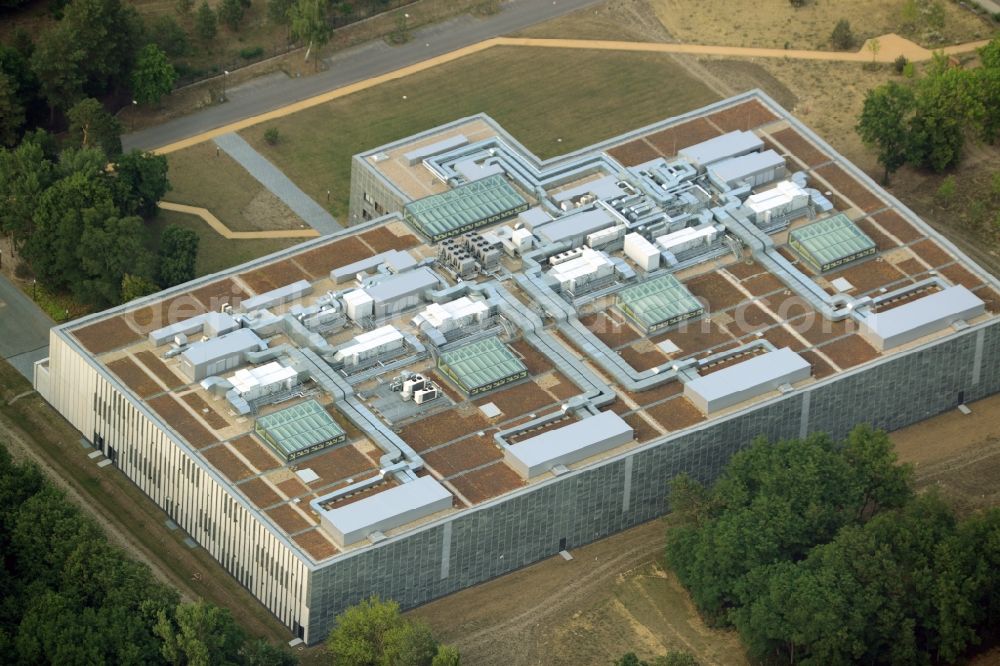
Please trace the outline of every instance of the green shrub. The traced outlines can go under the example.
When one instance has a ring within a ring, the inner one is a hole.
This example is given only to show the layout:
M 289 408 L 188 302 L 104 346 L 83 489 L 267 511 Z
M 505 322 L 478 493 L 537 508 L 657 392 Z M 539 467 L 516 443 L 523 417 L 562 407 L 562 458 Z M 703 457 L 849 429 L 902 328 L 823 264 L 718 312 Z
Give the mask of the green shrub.
M 948 175 L 942 182 L 935 194 L 935 198 L 939 205 L 944 207 L 948 207 L 953 203 L 956 192 L 956 182 L 954 176 Z
M 266 142 L 270 145 L 276 145 L 280 140 L 280 134 L 278 128 L 274 127 L 271 127 L 264 131 L 263 137 Z
M 903 55 L 899 55 L 894 61 L 893 65 L 895 70 L 897 74 L 902 74 L 909 63 L 908 59 Z
M 241 58 L 249 60 L 263 56 L 264 52 L 264 48 L 260 46 L 255 46 L 251 47 L 246 47 L 240 50 L 239 54 Z
M 15 266 L 14 273 L 15 277 L 21 280 L 27 280 L 32 278 L 33 274 L 30 265 L 23 261 L 21 261 Z
M 848 20 L 841 18 L 837 23 L 831 34 L 831 42 L 836 49 L 843 50 L 850 50 L 854 45 L 855 39 Z

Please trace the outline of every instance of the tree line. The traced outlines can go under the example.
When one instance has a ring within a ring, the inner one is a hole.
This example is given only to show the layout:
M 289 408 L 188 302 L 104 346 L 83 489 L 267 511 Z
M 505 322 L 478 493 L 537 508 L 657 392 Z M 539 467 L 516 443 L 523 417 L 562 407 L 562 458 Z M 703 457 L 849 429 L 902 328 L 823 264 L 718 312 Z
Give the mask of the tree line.
M 297 662 L 292 654 L 261 639 L 249 638 L 226 609 L 203 602 L 181 603 L 177 592 L 157 581 L 146 565 L 136 562 L 108 542 L 97 524 L 56 489 L 33 464 L 14 462 L 5 447 L 0 445 L 0 626 L 0 662 L 30 664 L 109 664 L 217 666 L 224 663 L 236 666 L 291 666 Z
M 0 663 L 107 664 L 218 666 L 293 666 L 298 663 L 291 651 L 248 636 L 227 610 L 205 602 L 181 603 L 177 591 L 157 581 L 147 566 L 132 559 L 108 541 L 98 525 L 49 482 L 35 464 L 15 462 L 0 441 Z M 326 645 L 330 663 L 339 666 L 459 666 L 459 653 L 455 648 L 438 643 L 425 623 L 402 617 L 397 603 L 373 597 L 340 613 Z
M 61 128 L 60 119 L 77 103 L 87 98 L 112 101 L 127 96 L 138 103 L 156 103 L 171 90 L 177 75 L 162 49 L 155 42 L 155 33 L 147 29 L 135 8 L 118 0 L 73 0 L 57 9 L 59 20 L 39 35 L 36 43 L 26 31 L 15 31 L 11 45 L 0 45 L 0 142 L 11 147 L 24 131 L 38 127 Z
M 169 188 L 166 157 L 134 151 L 121 155 L 118 124 L 95 99 L 85 99 L 70 109 L 70 128 L 63 146 L 42 129 L 28 133 L 14 149 L 0 148 L 0 229 L 10 236 L 14 248 L 29 268 L 20 269 L 54 291 L 70 293 L 79 302 L 95 307 L 114 305 L 194 278 L 198 239 L 193 231 L 177 227 L 167 227 L 158 239 L 159 249 L 155 252 L 151 249 L 153 242 L 145 221 L 155 214 L 157 202 Z
M 979 51 L 981 67 L 968 69 L 952 66 L 942 54 L 936 54 L 923 76 L 912 76 L 902 82 L 891 81 L 868 91 L 856 128 L 863 142 L 876 152 L 878 161 L 884 169 L 883 182 L 887 183 L 891 174 L 906 164 L 939 172 L 953 168 L 960 161 L 965 143 L 971 138 L 994 144 L 1000 134 L 1000 37 L 996 37 Z
M 985 641 L 995 640 L 1000 613 L 1000 510 L 985 511 L 961 520 L 933 493 L 915 494 L 911 468 L 898 464 L 886 433 L 860 425 L 841 443 L 822 435 L 773 443 L 761 439 L 734 456 L 719 479 L 708 489 L 685 475 L 671 483 L 670 503 L 677 526 L 669 531 L 665 557 L 710 623 L 735 627 L 751 655 L 762 662 L 835 666 L 839 664 L 918 664 L 951 663 Z

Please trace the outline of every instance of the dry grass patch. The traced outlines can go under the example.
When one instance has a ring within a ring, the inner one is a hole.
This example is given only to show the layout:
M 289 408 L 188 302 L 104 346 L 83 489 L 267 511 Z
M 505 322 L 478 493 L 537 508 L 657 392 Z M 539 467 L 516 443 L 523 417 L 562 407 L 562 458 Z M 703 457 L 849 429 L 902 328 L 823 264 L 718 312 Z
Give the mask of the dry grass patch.
M 797 9 L 785 0 L 767 0 L 734 14 L 732 3 L 723 0 L 647 0 L 664 27 L 678 40 L 684 42 L 783 49 L 786 45 L 798 49 L 830 49 L 829 38 L 835 24 L 840 19 L 849 19 L 859 46 L 864 39 L 902 30 L 900 15 L 904 0 L 861 0 L 811 1 Z M 953 3 L 944 2 L 945 26 L 942 36 L 948 43 L 974 40 L 988 37 L 990 30 L 985 22 Z M 917 34 L 914 39 L 929 47 L 939 47 L 942 43 Z
M 224 151 L 218 150 L 214 142 L 206 142 L 167 155 L 172 189 L 165 197 L 167 201 L 207 208 L 225 225 L 235 231 L 251 231 L 305 228 L 305 223 L 285 204 Z

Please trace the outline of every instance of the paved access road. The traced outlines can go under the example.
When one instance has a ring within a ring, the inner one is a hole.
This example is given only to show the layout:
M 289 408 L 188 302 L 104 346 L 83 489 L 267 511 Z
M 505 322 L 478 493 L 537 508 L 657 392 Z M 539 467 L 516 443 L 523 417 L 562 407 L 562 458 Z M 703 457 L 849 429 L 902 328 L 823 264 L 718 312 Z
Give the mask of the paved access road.
M 230 90 L 227 95 L 230 101 L 122 137 L 125 150 L 136 148 L 148 150 L 236 121 L 259 114 L 359 81 L 375 76 L 494 37 L 515 32 L 536 23 L 594 4 L 600 0 L 511 0 L 502 5 L 501 11 L 494 15 L 481 18 L 466 15 L 413 31 L 409 42 L 400 46 L 391 46 L 380 40 L 339 52 L 328 60 L 329 70 L 306 78 L 292 79 L 282 76 L 270 76 Z
M 7 361 L 32 382 L 33 380 L 33 363 L 48 356 L 49 329 L 53 326 L 53 321 L 14 285 L 4 277 L 0 275 L 0 357 Z

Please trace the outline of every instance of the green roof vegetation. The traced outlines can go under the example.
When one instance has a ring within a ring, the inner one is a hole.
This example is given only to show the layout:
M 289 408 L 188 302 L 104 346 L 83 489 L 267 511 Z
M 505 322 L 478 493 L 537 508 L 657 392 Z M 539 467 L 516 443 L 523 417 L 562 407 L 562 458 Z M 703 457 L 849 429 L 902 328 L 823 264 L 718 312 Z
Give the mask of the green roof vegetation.
M 876 243 L 860 229 L 844 214 L 840 213 L 834 216 L 794 230 L 789 235 L 789 244 L 809 266 L 818 272 L 824 272 L 858 259 L 876 254 L 877 250 Z
M 499 173 L 465 184 L 443 193 L 429 196 L 407 204 L 404 208 L 404 220 L 431 241 L 435 242 L 505 220 L 527 209 L 528 204 Z
M 470 395 L 484 392 L 528 376 L 527 368 L 511 351 L 508 347 L 495 338 L 487 338 L 441 354 L 439 360 L 440 369 Z
M 271 446 L 284 460 L 289 461 L 346 440 L 346 433 L 315 400 L 309 400 L 271 414 L 258 418 L 255 427 L 255 432 Z
M 624 289 L 618 293 L 618 307 L 638 324 L 647 332 L 667 327 L 688 319 L 701 316 L 705 310 L 685 286 L 672 275 L 668 274 Z

